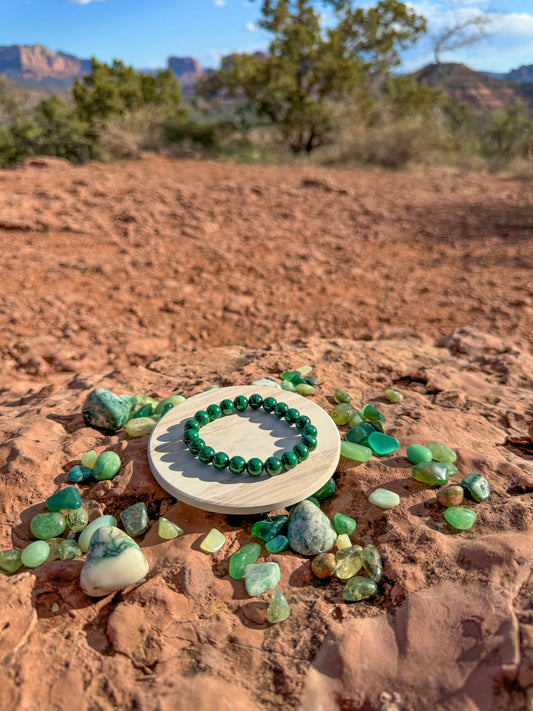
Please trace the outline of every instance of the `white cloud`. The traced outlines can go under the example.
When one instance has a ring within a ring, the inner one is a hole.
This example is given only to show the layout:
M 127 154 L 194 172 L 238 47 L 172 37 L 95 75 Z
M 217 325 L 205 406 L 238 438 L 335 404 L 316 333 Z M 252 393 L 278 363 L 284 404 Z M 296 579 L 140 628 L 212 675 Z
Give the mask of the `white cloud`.
M 258 27 L 252 22 L 248 22 L 246 25 L 246 29 L 251 32 L 253 32 L 258 31 Z
M 225 6 L 226 2 L 226 0 L 214 0 L 214 5 L 218 7 L 222 7 Z
M 90 2 L 101 1 L 103 0 L 61 0 L 64 2 L 68 2 L 80 5 L 86 5 L 90 3 Z

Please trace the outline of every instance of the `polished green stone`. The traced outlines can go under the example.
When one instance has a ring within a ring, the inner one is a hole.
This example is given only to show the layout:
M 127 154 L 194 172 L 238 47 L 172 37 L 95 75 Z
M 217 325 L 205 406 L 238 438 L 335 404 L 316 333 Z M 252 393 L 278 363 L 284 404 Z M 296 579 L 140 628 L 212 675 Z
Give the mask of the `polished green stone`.
M 381 579 L 383 572 L 383 565 L 381 557 L 377 549 L 374 545 L 370 544 L 364 547 L 361 556 L 362 561 L 365 569 L 370 578 L 377 582 Z
M 297 458 L 299 462 L 305 461 L 309 456 L 309 450 L 307 446 L 302 443 L 298 443 L 298 444 L 294 446 L 293 451 Z
M 362 408 L 361 413 L 365 420 L 369 422 L 375 422 L 379 421 L 381 422 L 385 422 L 385 418 L 383 414 L 371 405 L 367 404 Z
M 92 469 L 99 455 L 93 450 L 89 450 L 82 455 L 80 462 L 82 467 Z
M 184 430 L 188 430 L 190 429 L 198 431 L 200 428 L 200 423 L 195 419 L 191 418 L 186 421 L 184 425 Z
M 368 436 L 368 444 L 376 454 L 382 456 L 393 453 L 399 449 L 400 444 L 398 440 L 394 437 L 375 431 Z
M 166 540 L 170 540 L 183 535 L 184 532 L 182 528 L 173 522 L 170 521 L 164 517 L 160 517 L 158 523 L 158 533 L 159 537 Z
M 350 414 L 347 425 L 352 429 L 353 429 L 360 425 L 364 423 L 364 419 L 359 411 L 353 410 Z
M 66 527 L 66 518 L 61 512 L 51 512 L 49 513 L 40 513 L 33 517 L 30 526 L 31 532 L 34 537 L 41 539 L 48 539 L 60 536 Z
M 329 551 L 333 547 L 337 535 L 329 519 L 317 506 L 308 500 L 304 500 L 296 505 L 292 510 L 289 518 L 287 535 L 291 548 L 296 552 L 306 556 L 314 556 L 320 553 Z
M 490 495 L 490 487 L 487 479 L 478 473 L 472 472 L 463 478 L 461 485 L 464 489 L 467 496 L 468 496 L 476 502 L 481 502 L 487 499 Z
M 416 480 L 420 482 L 434 486 L 444 486 L 448 481 L 448 471 L 445 465 L 437 462 L 422 462 L 411 467 L 411 476 Z
M 308 501 L 312 503 L 318 507 L 319 509 L 320 507 L 320 502 L 317 498 L 313 496 L 308 496 L 310 497 L 307 497 L 306 501 Z
M 208 414 L 205 410 L 200 410 L 195 413 L 194 418 L 199 424 L 201 428 L 202 427 L 206 425 L 210 422 L 210 418 Z
M 256 522 L 252 525 L 251 534 L 259 538 L 265 542 L 267 542 L 278 536 L 288 522 L 288 516 L 284 515 L 275 515 Z
M 230 459 L 228 455 L 224 452 L 220 451 L 215 453 L 213 457 L 212 464 L 214 468 L 220 471 L 228 467 Z
M 310 436 L 316 438 L 318 433 L 318 431 L 316 427 L 310 423 L 308 423 L 304 425 L 304 426 L 301 430 L 302 435 L 305 436 Z
M 69 470 L 68 477 L 69 481 L 77 483 L 84 481 L 90 478 L 93 474 L 93 470 L 94 469 L 79 465 L 75 465 Z
M 79 546 L 75 541 L 68 539 L 64 539 L 59 545 L 59 559 L 72 559 L 81 556 L 82 554 L 81 548 Z
M 213 448 L 205 444 L 199 451 L 197 456 L 200 461 L 205 464 L 208 464 L 212 462 L 215 452 Z
M 243 412 L 247 409 L 248 405 L 248 400 L 245 396 L 241 395 L 240 395 L 235 398 L 233 402 L 235 410 L 239 412 Z
M 303 432 L 303 431 L 306 426 L 306 425 L 311 424 L 311 421 L 309 417 L 305 415 L 301 415 L 295 420 L 295 425 L 298 430 Z M 312 432 L 308 434 L 313 434 Z M 316 436 L 316 433 L 313 435 Z
M 431 462 L 433 458 L 432 452 L 428 448 L 418 444 L 414 444 L 407 447 L 406 452 L 407 457 L 412 464 L 418 464 L 424 462 Z
M 452 463 L 456 461 L 457 457 L 456 453 L 450 448 L 441 442 L 436 441 L 432 441 L 428 443 L 427 448 L 431 451 L 433 459 L 436 461 L 444 463 Z
M 357 574 L 363 565 L 362 560 L 362 547 L 358 545 L 354 545 L 350 547 L 339 550 L 338 549 L 335 555 L 337 567 L 336 572 L 336 576 L 340 579 L 346 580 Z
M 444 512 L 444 516 L 447 522 L 454 528 L 461 530 L 467 530 L 471 528 L 476 519 L 476 512 L 470 509 L 457 507 L 449 507 Z
M 400 504 L 400 498 L 398 494 L 389 490 L 383 488 L 379 488 L 370 494 L 368 501 L 372 504 L 384 509 L 391 509 Z
M 314 394 L 314 386 L 306 382 L 302 383 L 297 384 L 295 389 L 297 393 L 303 396 L 309 396 L 313 394 Z
M 335 402 L 339 404 L 344 403 L 350 403 L 351 399 L 350 395 L 341 389 L 336 389 L 334 393 L 334 398 Z
M 0 572 L 4 574 L 11 574 L 17 571 L 23 564 L 21 560 L 21 550 L 16 548 L 11 549 L 0 552 Z
M 38 540 L 25 547 L 21 554 L 21 561 L 23 565 L 33 568 L 39 566 L 47 560 L 50 552 L 50 548 L 47 542 L 43 540 Z
M 358 444 L 367 445 L 369 435 L 376 432 L 372 424 L 368 423 L 363 423 L 348 431 L 345 436 L 346 440 L 353 443 Z
M 248 402 L 249 406 L 254 410 L 260 408 L 263 404 L 263 399 L 261 395 L 257 394 L 253 394 L 249 397 Z
M 287 451 L 282 454 L 281 459 L 282 464 L 285 470 L 289 470 L 294 468 L 299 462 L 298 457 L 295 452 L 291 451 Z
M 104 451 L 99 456 L 95 464 L 93 471 L 93 477 L 98 480 L 108 480 L 114 478 L 120 469 L 121 465 L 121 461 L 119 456 L 116 452 L 110 451 Z
M 217 384 L 213 384 L 209 385 L 204 388 L 204 392 L 215 390 L 219 389 L 221 387 Z
M 103 515 L 90 522 L 87 527 L 82 530 L 78 540 L 78 544 L 83 552 L 86 552 L 89 548 L 91 538 L 97 529 L 103 526 L 117 526 L 117 519 L 111 515 Z
M 281 460 L 275 456 L 271 456 L 266 459 L 264 464 L 264 468 L 267 473 L 272 476 L 275 475 L 280 474 L 283 468 Z
M 71 531 L 80 531 L 84 529 L 88 524 L 89 520 L 89 515 L 86 509 L 81 507 L 74 510 L 69 511 L 66 518 L 67 524 Z
M 366 600 L 372 598 L 377 593 L 377 586 L 375 581 L 361 576 L 353 576 L 347 583 L 342 592 L 343 599 L 348 602 L 353 602 Z
M 247 565 L 245 569 L 245 583 L 246 589 L 250 597 L 254 597 L 274 588 L 280 580 L 280 569 L 278 564 L 273 562 L 257 563 Z
M 345 441 L 341 441 L 341 455 L 350 459 L 361 462 L 366 462 L 370 460 L 372 456 L 372 450 L 366 446 L 343 440 Z
M 113 430 L 117 430 L 124 426 L 128 420 L 130 415 L 130 406 L 120 398 L 108 389 L 99 387 L 92 391 L 88 396 L 82 408 L 82 413 L 86 424 L 97 428 Z
M 399 403 L 403 401 L 404 397 L 401 393 L 393 389 L 387 389 L 385 392 L 385 398 L 389 401 L 395 403 Z
M 148 514 L 144 502 L 137 502 L 120 513 L 120 518 L 127 534 L 132 537 L 138 536 L 148 529 L 149 523 Z
M 189 451 L 194 455 L 197 455 L 202 448 L 204 445 L 205 447 L 205 441 L 199 437 L 191 440 L 188 444 Z
M 281 389 L 290 392 L 295 392 L 296 388 L 295 384 L 294 384 L 290 381 L 286 380 L 282 380 L 281 385 Z
M 437 492 L 436 497 L 437 501 L 442 505 L 446 507 L 456 507 L 460 506 L 464 498 L 464 490 L 462 486 L 454 485 L 453 486 L 449 486 L 442 489 Z
M 313 558 L 311 564 L 311 569 L 315 576 L 321 579 L 325 579 L 331 577 L 335 574 L 337 567 L 335 555 L 332 553 L 322 553 Z
M 81 507 L 81 496 L 79 490 L 75 487 L 69 486 L 52 495 L 46 499 L 46 506 L 51 511 L 59 511 L 63 509 L 76 509 Z
M 297 377 L 302 377 L 299 371 L 295 370 L 293 371 L 286 371 L 282 372 L 281 377 L 282 380 L 286 380 L 287 381 L 292 382 L 293 379 Z
M 147 404 L 151 404 L 153 408 L 156 408 L 159 403 L 154 397 L 149 396 L 142 394 L 136 394 L 137 407 L 142 407 Z
M 60 558 L 60 552 L 59 548 L 61 543 L 66 539 L 54 536 L 54 538 L 47 539 L 46 543 L 47 542 L 49 546 L 50 551 L 48 556 L 47 561 L 48 562 L 56 560 Z
M 357 525 L 356 521 L 352 518 L 342 513 L 334 512 L 332 522 L 336 532 L 339 535 L 345 534 L 350 535 L 355 531 Z
M 284 621 L 290 616 L 291 612 L 290 608 L 283 594 L 279 588 L 275 588 L 273 591 L 270 603 L 266 613 L 268 622 L 274 624 Z
M 304 434 L 302 437 L 302 443 L 310 450 L 308 451 L 313 451 L 316 449 L 317 445 L 317 441 L 316 437 L 308 434 Z
M 285 414 L 285 419 L 288 424 L 295 424 L 296 420 L 300 417 L 300 411 L 295 408 L 289 408 Z
M 312 376 L 310 377 L 306 376 L 304 379 L 306 384 L 312 385 L 313 387 L 317 385 L 318 385 L 318 381 L 316 377 Z
M 274 408 L 274 415 L 280 419 L 284 418 L 289 409 L 287 404 L 283 402 L 277 402 L 277 403 Z
M 313 494 L 313 496 L 320 500 L 327 498 L 333 494 L 335 490 L 336 486 L 335 481 L 332 476 L 320 489 Z
M 136 396 L 128 395 L 120 395 L 119 397 L 123 402 L 127 404 L 130 410 L 130 414 L 132 413 L 134 409 L 137 405 L 137 400 Z
M 230 415 L 234 413 L 235 409 L 233 402 L 231 399 L 223 399 L 220 403 L 220 407 L 224 416 Z
M 458 470 L 457 466 L 453 464 L 448 462 L 444 462 L 445 465 L 448 471 L 448 476 L 450 477 L 454 475 Z
M 152 415 L 154 411 L 153 405 L 150 402 L 142 407 L 133 414 L 132 419 L 137 419 L 143 417 L 148 417 Z
M 258 558 L 261 554 L 261 546 L 257 543 L 247 543 L 231 556 L 229 563 L 229 574 L 233 579 L 238 580 L 243 578 L 246 566 L 255 563 Z
M 275 407 L 277 403 L 276 399 L 272 397 L 268 397 L 264 399 L 263 405 L 263 409 L 268 413 L 269 413 L 273 412 Z
M 175 406 L 185 401 L 184 397 L 180 395 L 175 395 L 164 399 L 157 404 L 154 411 L 155 414 L 164 414 L 165 408 L 170 404 Z
M 124 429 L 128 437 L 133 438 L 138 438 L 150 434 L 156 425 L 156 420 L 151 417 L 143 417 L 145 418 L 132 419 L 127 423 Z
M 256 457 L 249 459 L 246 463 L 246 469 L 249 475 L 255 477 L 260 476 L 263 470 L 263 461 Z
M 337 550 L 340 550 L 352 547 L 352 542 L 348 534 L 343 533 L 337 536 L 335 543 Z
M 182 439 L 185 444 L 189 444 L 193 439 L 198 439 L 199 437 L 199 431 L 194 429 L 186 429 L 184 431 Z
M 265 543 L 265 549 L 271 553 L 279 553 L 287 549 L 289 542 L 287 537 L 283 535 L 279 535 Z
M 244 473 L 246 465 L 246 461 L 243 457 L 236 455 L 230 459 L 228 467 L 231 472 L 236 475 L 239 475 Z
M 167 412 L 175 407 L 173 403 L 169 402 L 164 405 L 164 406 L 161 412 L 159 413 L 154 413 L 152 416 L 153 419 L 157 420 L 164 416 Z
M 350 404 L 344 402 L 334 406 L 330 414 L 331 417 L 335 423 L 339 426 L 343 426 L 347 424 L 350 416 L 351 408 Z
M 223 415 L 222 410 L 218 404 L 213 403 L 208 406 L 206 410 L 209 417 L 211 421 L 221 418 Z

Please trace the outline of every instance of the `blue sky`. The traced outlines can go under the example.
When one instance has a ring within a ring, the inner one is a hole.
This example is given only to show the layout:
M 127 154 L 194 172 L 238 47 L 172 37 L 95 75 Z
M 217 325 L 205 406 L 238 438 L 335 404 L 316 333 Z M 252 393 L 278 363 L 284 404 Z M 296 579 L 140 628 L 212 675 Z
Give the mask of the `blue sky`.
M 61 50 L 85 58 L 94 56 L 103 61 L 118 58 L 138 68 L 166 66 L 167 56 L 194 56 L 204 66 L 218 66 L 220 56 L 235 51 L 252 51 L 266 48 L 269 36 L 257 29 L 260 1 L 236 0 L 0 0 L 0 45 L 40 43 L 54 50 Z M 506 71 L 524 64 L 533 64 L 533 0 L 411 0 L 408 4 L 429 20 L 429 34 L 436 32 L 455 16 L 463 17 L 469 13 L 483 13 L 492 19 L 492 37 L 473 48 L 461 50 L 441 56 L 443 61 L 459 61 L 479 70 Z M 432 60 L 430 38 L 425 38 L 413 49 L 404 54 L 403 68 L 408 71 L 417 69 Z M 361 2 L 363 6 L 375 3 Z

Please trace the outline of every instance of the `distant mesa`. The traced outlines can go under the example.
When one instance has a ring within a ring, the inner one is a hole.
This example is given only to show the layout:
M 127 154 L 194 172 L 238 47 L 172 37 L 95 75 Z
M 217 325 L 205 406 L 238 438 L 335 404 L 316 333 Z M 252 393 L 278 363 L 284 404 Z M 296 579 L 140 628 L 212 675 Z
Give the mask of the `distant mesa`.
M 23 86 L 61 89 L 70 86 L 73 82 L 74 77 L 90 72 L 91 62 L 63 52 L 55 52 L 41 45 L 37 44 L 29 46 L 25 45 L 0 46 L 0 73 L 12 81 Z
M 182 86 L 189 86 L 195 83 L 203 74 L 202 68 L 197 60 L 191 57 L 177 57 L 173 56 L 168 58 L 168 67 L 176 76 L 179 79 Z
M 533 82 L 533 65 L 523 65 L 523 66 L 506 73 L 483 72 L 488 76 L 518 82 Z

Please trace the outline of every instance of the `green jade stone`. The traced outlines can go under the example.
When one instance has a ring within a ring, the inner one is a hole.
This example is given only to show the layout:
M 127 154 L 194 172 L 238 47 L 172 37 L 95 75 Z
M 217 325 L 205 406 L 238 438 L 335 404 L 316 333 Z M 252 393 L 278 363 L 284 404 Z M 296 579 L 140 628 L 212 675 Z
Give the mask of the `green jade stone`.
M 269 623 L 274 624 L 284 621 L 290 616 L 291 612 L 290 608 L 282 592 L 277 587 L 273 591 L 270 603 L 266 615 Z
M 342 592 L 343 599 L 347 602 L 356 602 L 366 600 L 371 598 L 376 595 L 377 589 L 376 582 L 367 578 L 360 576 L 353 576 L 347 583 Z
M 296 419 L 295 424 L 296 427 L 299 431 L 303 432 L 304 429 L 306 425 L 310 425 L 311 421 L 309 417 L 305 415 L 301 415 Z M 315 433 L 311 432 L 309 432 L 309 434 L 314 434 L 315 437 L 316 435 L 316 431 Z
M 129 438 L 138 438 L 150 434 L 157 424 L 155 420 L 151 417 L 142 417 L 144 418 L 133 419 L 128 422 L 125 427 L 125 432 Z
M 229 576 L 235 580 L 243 579 L 246 566 L 255 563 L 258 558 L 261 554 L 261 546 L 257 543 L 249 543 L 240 548 L 237 552 L 232 555 L 229 562 Z
M 211 421 L 213 421 L 222 417 L 223 415 L 222 410 L 218 404 L 211 404 L 207 407 L 206 411 L 209 416 Z
M 254 476 L 255 477 L 260 476 L 263 470 L 263 461 L 256 457 L 249 459 L 246 463 L 246 470 L 250 476 Z
M 281 389 L 290 392 L 295 392 L 296 388 L 296 386 L 290 381 L 286 380 L 282 380 L 281 385 Z
M 348 423 L 351 410 L 350 403 L 343 402 L 334 406 L 330 414 L 331 417 L 335 423 L 339 426 L 343 426 Z
M 197 455 L 200 451 L 205 445 L 205 441 L 199 437 L 193 439 L 188 443 L 188 447 L 190 451 L 193 455 Z
M 185 422 L 184 426 L 184 430 L 188 430 L 190 429 L 198 431 L 200 429 L 200 425 L 198 421 L 196 419 L 190 418 Z M 228 403 L 229 401 L 232 405 L 232 402 L 228 400 Z
M 349 548 L 345 548 L 337 551 L 335 555 L 337 568 L 336 571 L 336 576 L 340 579 L 346 580 L 357 574 L 363 565 L 362 558 L 362 547 L 358 545 L 354 545 Z
M 382 456 L 390 454 L 398 450 L 400 445 L 399 441 L 394 437 L 375 431 L 368 436 L 368 444 L 377 455 Z
M 232 473 L 236 475 L 240 475 L 244 473 L 246 465 L 246 461 L 243 457 L 236 455 L 230 459 L 228 465 L 229 469 Z
M 225 399 L 220 402 L 220 407 L 224 416 L 230 415 L 234 413 L 235 409 L 233 401 L 230 399 Z
M 439 503 L 447 508 L 452 507 L 457 507 L 462 504 L 464 497 L 464 490 L 462 486 L 454 485 L 453 486 L 449 486 L 439 490 L 436 495 L 436 498 Z
M 369 422 L 385 422 L 386 420 L 383 414 L 371 405 L 367 404 L 362 408 L 361 413 L 365 420 Z
M 277 403 L 276 399 L 272 397 L 268 397 L 264 399 L 263 405 L 263 409 L 268 413 L 272 413 Z
M 213 390 L 217 390 L 221 387 L 217 384 L 213 384 L 209 385 L 204 388 L 204 392 Z
M 184 532 L 182 528 L 164 517 L 160 517 L 158 523 L 158 533 L 159 537 L 166 540 L 170 540 L 181 536 Z
M 487 499 L 490 495 L 490 487 L 487 479 L 478 473 L 472 472 L 463 478 L 461 485 L 464 489 L 467 495 L 476 502 L 481 502 Z
M 327 498 L 333 494 L 336 486 L 335 481 L 332 476 L 320 489 L 313 494 L 314 497 L 320 500 Z
M 81 556 L 82 554 L 81 548 L 79 546 L 75 541 L 67 539 L 63 539 L 59 545 L 59 558 L 63 560 L 68 559 L 72 559 Z
M 275 588 L 280 579 L 280 569 L 278 564 L 273 562 L 257 563 L 247 565 L 245 569 L 245 583 L 246 589 L 250 597 L 256 596 Z
M 286 371 L 282 372 L 281 377 L 282 381 L 285 381 L 292 382 L 293 379 L 297 377 L 302 377 L 301 373 L 300 373 L 296 370 L 292 371 Z
M 351 412 L 347 423 L 351 430 L 360 425 L 364 423 L 364 419 L 359 411 L 355 410 Z
M 361 444 L 365 447 L 368 443 L 368 436 L 376 431 L 373 426 L 369 423 L 363 423 L 348 431 L 345 436 L 346 440 L 352 442 L 356 444 Z
M 11 574 L 17 571 L 23 564 L 21 558 L 22 550 L 15 548 L 0 552 L 0 572 L 4 574 Z
M 137 400 L 136 396 L 130 395 L 120 395 L 119 397 L 123 402 L 127 404 L 129 408 L 131 413 L 137 405 Z
M 182 439 L 185 444 L 190 444 L 190 442 L 194 439 L 199 439 L 199 431 L 194 429 L 185 429 L 183 433 Z
M 212 462 L 213 467 L 218 470 L 221 471 L 228 467 L 230 459 L 228 455 L 224 452 L 219 451 L 214 454 Z
M 291 425 L 296 423 L 297 420 L 300 416 L 300 412 L 295 408 L 289 408 L 285 414 L 285 419 L 287 423 Z
M 243 412 L 247 409 L 248 405 L 248 400 L 245 396 L 241 395 L 240 395 L 235 398 L 233 402 L 235 410 L 239 412 Z
M 218 530 L 213 528 L 209 532 L 204 539 L 200 545 L 201 550 L 207 553 L 213 553 L 219 550 L 225 544 L 226 540 L 224 535 Z
M 261 395 L 257 394 L 252 394 L 248 399 L 248 403 L 251 408 L 255 410 L 259 409 L 262 405 L 263 403 L 263 399 Z
M 46 539 L 50 549 L 50 552 L 48 557 L 47 562 L 59 559 L 60 557 L 60 545 L 65 539 L 57 537 L 56 538 Z
M 287 451 L 282 454 L 281 459 L 282 465 L 285 470 L 290 470 L 297 466 L 299 459 L 297 455 L 294 451 Z
M 66 518 L 61 512 L 52 512 L 50 513 L 43 513 L 35 515 L 31 522 L 30 527 L 32 535 L 39 539 L 43 539 L 44 540 L 60 536 L 66 528 Z
M 39 566 L 47 560 L 50 552 L 50 547 L 47 542 L 43 540 L 39 540 L 32 543 L 27 546 L 24 549 L 21 554 L 21 561 L 23 565 L 33 568 Z
M 309 501 L 315 505 L 320 508 L 320 501 L 313 496 L 309 496 L 311 497 L 307 497 L 306 501 Z
M 288 405 L 286 403 L 282 402 L 277 402 L 277 403 L 274 408 L 274 415 L 279 419 L 283 419 L 288 411 L 289 409 Z
M 344 403 L 351 403 L 351 396 L 341 389 L 336 389 L 334 393 L 334 398 L 335 402 L 339 404 Z
M 215 450 L 211 447 L 207 445 L 203 445 L 198 452 L 198 460 L 204 464 L 210 464 L 213 459 L 215 454 Z
M 385 392 L 385 398 L 389 401 L 393 403 L 399 403 L 403 401 L 404 397 L 401 393 L 393 389 L 387 389 Z
M 447 462 L 444 463 L 448 471 L 448 476 L 450 477 L 457 473 L 458 469 L 454 464 Z
M 314 575 L 320 579 L 324 579 L 332 577 L 336 572 L 337 567 L 335 555 L 332 553 L 322 553 L 313 558 L 311 564 L 311 568 Z
M 452 463 L 456 461 L 457 457 L 456 453 L 450 448 L 444 444 L 440 442 L 436 441 L 432 441 L 428 443 L 427 448 L 431 451 L 433 459 L 436 461 L 444 463 Z
M 134 537 L 140 535 L 148 529 L 149 523 L 148 514 L 144 502 L 137 502 L 120 513 L 120 518 L 127 534 L 131 537 Z
M 383 488 L 379 488 L 370 494 L 368 502 L 383 509 L 391 509 L 400 504 L 400 498 L 398 494 L 389 490 Z
M 297 458 L 299 462 L 305 461 L 309 456 L 309 448 L 301 442 L 294 446 L 293 451 Z
M 89 515 L 86 509 L 81 507 L 74 510 L 69 511 L 66 518 L 67 524 L 71 531 L 80 531 L 84 529 L 88 524 L 89 520 Z
M 447 522 L 454 528 L 460 530 L 467 530 L 471 528 L 476 519 L 476 512 L 470 509 L 458 507 L 450 507 L 445 510 L 444 515 Z
M 434 486 L 442 486 L 448 483 L 448 471 L 445 465 L 437 462 L 422 462 L 410 468 L 411 470 L 411 476 L 419 482 Z
M 414 444 L 407 447 L 406 452 L 407 457 L 411 463 L 415 465 L 424 462 L 431 462 L 433 458 L 432 452 L 426 447 L 418 444 Z
M 145 417 L 150 417 L 154 412 L 153 404 L 149 403 L 142 407 L 133 414 L 132 419 L 137 419 Z
M 275 538 L 283 529 L 287 523 L 289 517 L 285 515 L 275 515 L 254 523 L 251 530 L 251 534 L 259 538 L 265 542 L 267 542 Z
M 185 401 L 184 397 L 180 395 L 175 395 L 164 399 L 158 403 L 154 410 L 154 414 L 163 414 L 165 407 L 169 404 L 175 406 Z
M 370 544 L 363 548 L 361 555 L 362 562 L 365 569 L 370 578 L 377 582 L 381 579 L 383 572 L 383 565 L 381 557 L 376 547 Z
M 82 467 L 92 469 L 99 455 L 93 450 L 89 450 L 83 454 L 80 461 Z
M 287 537 L 283 535 L 279 535 L 265 543 L 265 547 L 268 552 L 273 553 L 278 553 L 282 552 L 288 548 L 289 542 Z
M 130 406 L 120 398 L 108 389 L 99 387 L 92 391 L 88 396 L 82 408 L 82 414 L 87 425 L 102 429 L 117 430 L 121 428 L 127 423 L 130 413 Z
M 110 480 L 117 474 L 121 466 L 121 461 L 119 456 L 116 452 L 110 451 L 105 451 L 101 453 L 96 462 L 93 471 L 93 477 L 97 480 Z
M 341 456 L 360 462 L 366 462 L 370 460 L 372 456 L 372 450 L 365 446 L 344 440 L 341 443 Z
M 199 424 L 201 428 L 202 427 L 206 425 L 210 422 L 210 418 L 208 414 L 205 410 L 199 410 L 199 411 L 195 413 L 194 418 Z
M 81 496 L 79 490 L 75 487 L 69 486 L 52 495 L 46 499 L 46 506 L 51 511 L 59 511 L 63 509 L 77 509 L 81 507 Z
M 314 556 L 320 553 L 327 552 L 333 548 L 337 535 L 329 519 L 316 505 L 309 501 L 305 500 L 296 505 L 292 510 L 289 517 L 287 536 L 289 544 L 294 551 L 305 556 Z
M 378 432 L 382 434 L 386 434 L 386 432 L 384 426 L 382 422 L 373 422 L 375 423 L 371 423 L 374 430 L 374 431 Z
M 90 478 L 93 474 L 93 469 L 88 467 L 79 465 L 75 465 L 69 470 L 68 477 L 69 481 L 76 483 L 82 482 Z
M 296 387 L 295 389 L 297 393 L 303 396 L 309 396 L 313 394 L 314 394 L 314 386 L 305 382 L 303 383 L 299 383 Z
M 83 552 L 88 552 L 89 547 L 92 536 L 99 527 L 106 526 L 116 526 L 117 522 L 116 518 L 110 515 L 104 515 L 95 519 L 86 526 L 81 532 L 78 540 L 78 544 Z
M 357 524 L 354 519 L 344 514 L 336 512 L 333 516 L 332 522 L 336 532 L 339 535 L 345 534 L 350 536 L 356 529 Z
M 309 450 L 310 451 L 314 451 L 317 447 L 317 441 L 316 436 L 311 435 L 307 434 L 303 434 L 302 439 L 302 444 L 304 444 Z
M 309 422 L 309 423 L 305 424 L 301 430 L 303 436 L 306 436 L 317 437 L 318 431 L 316 427 Z

